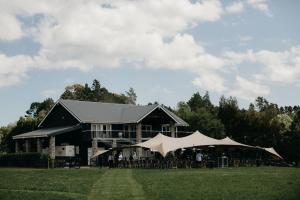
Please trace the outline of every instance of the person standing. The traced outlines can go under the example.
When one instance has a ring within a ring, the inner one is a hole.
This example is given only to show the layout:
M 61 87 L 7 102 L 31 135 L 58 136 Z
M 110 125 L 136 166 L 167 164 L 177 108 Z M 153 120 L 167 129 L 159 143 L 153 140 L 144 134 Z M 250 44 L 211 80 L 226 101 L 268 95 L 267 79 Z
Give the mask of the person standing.
M 132 153 L 130 153 L 129 160 L 129 167 L 132 168 L 133 166 L 133 158 Z
M 109 168 L 112 168 L 113 166 L 113 157 L 111 153 L 108 157 Z
M 196 160 L 197 166 L 195 167 L 201 167 L 202 166 L 202 162 L 203 154 L 199 151 L 196 155 Z
M 118 163 L 119 167 L 122 167 L 123 165 L 123 156 L 122 152 L 120 152 L 118 158 Z

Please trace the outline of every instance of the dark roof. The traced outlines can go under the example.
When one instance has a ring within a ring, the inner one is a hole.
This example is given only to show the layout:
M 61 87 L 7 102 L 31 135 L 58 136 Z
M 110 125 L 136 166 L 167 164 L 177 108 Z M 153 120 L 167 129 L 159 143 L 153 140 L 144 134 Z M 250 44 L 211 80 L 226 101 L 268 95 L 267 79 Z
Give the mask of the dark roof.
M 76 126 L 66 126 L 62 127 L 46 128 L 40 129 L 33 131 L 22 134 L 21 134 L 14 136 L 13 135 L 13 139 L 17 139 L 32 138 L 43 137 L 47 137 L 56 135 L 80 129 L 80 126 L 78 125 L 74 125 Z
M 109 103 L 95 102 L 72 100 L 60 100 L 57 103 L 61 104 L 65 108 L 79 121 L 83 123 L 137 123 L 143 119 L 146 116 L 156 109 L 160 108 L 175 121 L 175 125 L 180 126 L 188 126 L 188 124 L 183 120 L 167 109 L 160 105 L 155 104 L 153 105 L 139 106 L 141 105 L 123 104 Z

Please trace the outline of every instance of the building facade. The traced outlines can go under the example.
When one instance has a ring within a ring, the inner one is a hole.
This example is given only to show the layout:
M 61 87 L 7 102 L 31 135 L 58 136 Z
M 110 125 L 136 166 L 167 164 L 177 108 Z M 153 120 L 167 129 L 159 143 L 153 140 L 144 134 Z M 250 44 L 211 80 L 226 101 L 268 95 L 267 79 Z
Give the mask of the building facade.
M 48 153 L 52 160 L 60 157 L 76 156 L 80 158 L 82 164 L 87 164 L 90 156 L 100 149 L 104 149 L 115 148 L 138 143 L 145 141 L 160 133 L 173 137 L 178 137 L 185 136 L 184 127 L 188 127 L 187 123 L 162 105 L 154 105 L 140 106 L 125 104 L 106 103 L 71 100 L 59 100 L 53 107 L 38 126 L 38 130 L 14 136 L 16 152 L 37 152 Z M 142 156 L 142 152 L 140 149 L 137 156 Z

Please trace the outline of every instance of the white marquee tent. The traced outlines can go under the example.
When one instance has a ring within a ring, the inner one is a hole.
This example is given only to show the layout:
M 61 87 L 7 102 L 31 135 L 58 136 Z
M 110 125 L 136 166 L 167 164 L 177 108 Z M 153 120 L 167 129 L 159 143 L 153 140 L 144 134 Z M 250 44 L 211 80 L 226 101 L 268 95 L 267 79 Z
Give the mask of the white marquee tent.
M 233 140 L 228 137 L 221 139 L 220 140 L 209 137 L 203 134 L 198 131 L 197 131 L 192 134 L 188 136 L 179 138 L 175 138 L 166 136 L 160 133 L 158 134 L 153 138 L 141 143 L 133 145 L 135 147 L 149 148 L 152 151 L 156 151 L 160 153 L 161 155 L 165 157 L 168 153 L 182 148 L 188 148 L 206 146 L 238 146 L 250 148 L 255 148 L 262 149 L 282 159 L 282 157 L 272 148 L 266 148 L 256 147 L 240 143 Z

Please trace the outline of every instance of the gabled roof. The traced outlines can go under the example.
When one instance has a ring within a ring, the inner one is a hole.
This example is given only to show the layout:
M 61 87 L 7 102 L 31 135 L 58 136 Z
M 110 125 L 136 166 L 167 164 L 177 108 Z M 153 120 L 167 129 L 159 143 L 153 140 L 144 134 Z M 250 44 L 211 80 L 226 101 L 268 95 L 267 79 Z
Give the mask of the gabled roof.
M 79 121 L 83 123 L 110 123 L 114 124 L 119 123 L 137 123 L 152 112 L 157 109 L 161 109 L 169 116 L 175 121 L 175 125 L 180 126 L 188 126 L 188 124 L 183 120 L 167 109 L 160 105 L 149 105 L 143 106 L 127 104 L 105 103 L 99 102 L 95 102 L 72 100 L 64 100 L 60 99 L 56 104 L 60 104 L 75 117 Z
M 13 135 L 13 139 L 19 139 L 32 138 L 36 138 L 47 137 L 56 135 L 72 131 L 80 129 L 80 126 L 78 125 L 74 125 L 76 126 L 66 126 L 62 127 L 46 128 L 40 129 L 33 131 L 22 134 L 21 134 L 14 136 Z

